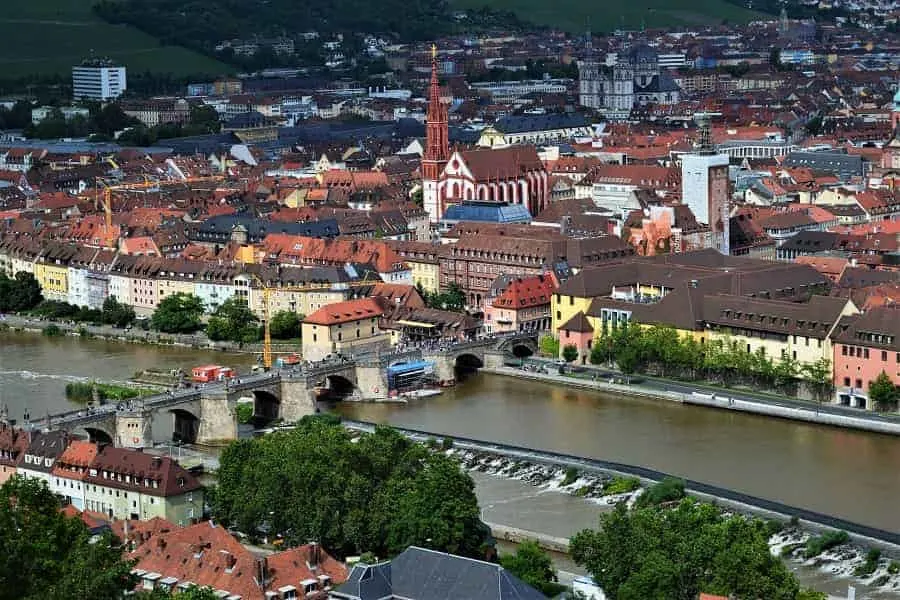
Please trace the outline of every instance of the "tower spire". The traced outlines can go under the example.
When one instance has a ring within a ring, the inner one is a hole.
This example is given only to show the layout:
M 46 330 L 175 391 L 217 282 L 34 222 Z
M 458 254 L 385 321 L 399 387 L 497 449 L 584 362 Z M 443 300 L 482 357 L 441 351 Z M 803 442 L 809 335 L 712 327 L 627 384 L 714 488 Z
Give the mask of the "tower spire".
M 437 222 L 443 214 L 443 196 L 440 184 L 441 174 L 449 159 L 448 107 L 442 102 L 438 73 L 437 50 L 436 44 L 431 45 L 432 70 L 428 96 L 428 103 L 426 119 L 426 142 L 422 162 L 423 190 L 423 201 L 424 207 L 432 222 Z

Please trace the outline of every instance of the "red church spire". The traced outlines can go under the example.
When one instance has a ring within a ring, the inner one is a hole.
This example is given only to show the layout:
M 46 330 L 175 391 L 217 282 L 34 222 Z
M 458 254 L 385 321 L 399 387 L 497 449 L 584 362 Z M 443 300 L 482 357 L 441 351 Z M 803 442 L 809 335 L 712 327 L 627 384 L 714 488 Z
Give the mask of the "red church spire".
M 446 105 L 442 102 L 438 77 L 437 52 L 436 46 L 432 44 L 432 72 L 428 98 L 426 147 L 423 159 L 429 161 L 445 162 L 449 159 L 448 113 Z M 433 178 L 437 179 L 438 171 Z M 441 163 L 440 168 L 444 168 Z

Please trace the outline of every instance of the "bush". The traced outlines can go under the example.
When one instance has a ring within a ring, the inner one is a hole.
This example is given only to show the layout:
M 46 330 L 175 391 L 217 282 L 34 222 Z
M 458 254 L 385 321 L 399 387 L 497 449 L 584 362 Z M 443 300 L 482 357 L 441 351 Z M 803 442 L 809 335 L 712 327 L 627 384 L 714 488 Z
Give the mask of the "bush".
M 900 573 L 900 563 L 892 560 L 889 564 L 887 570 L 889 574 L 894 575 Z
M 664 503 L 680 500 L 685 497 L 685 481 L 675 478 L 666 478 L 661 481 L 651 486 L 638 498 L 637 505 L 639 507 L 657 506 Z
M 769 538 L 783 531 L 785 527 L 784 523 L 776 519 L 771 519 L 765 522 L 766 531 Z
M 628 493 L 637 490 L 640 486 L 640 480 L 635 477 L 627 477 L 617 476 L 604 485 L 603 492 L 606 495 L 614 495 Z
M 50 337 L 54 337 L 61 336 L 63 333 L 61 329 L 55 324 L 51 324 L 44 328 L 42 332 L 44 336 Z
M 444 438 L 441 443 L 441 449 L 445 451 L 453 448 L 453 440 L 450 438 Z
M 574 467 L 568 467 L 565 472 L 565 475 L 561 483 L 562 487 L 570 485 L 576 481 L 579 475 L 579 471 Z
M 238 423 L 246 424 L 251 423 L 254 412 L 254 408 L 252 403 L 239 403 L 236 407 L 236 415 Z
M 874 573 L 878 566 L 881 556 L 881 551 L 877 549 L 870 549 L 867 554 L 865 561 L 854 570 L 854 575 L 860 577 L 865 577 Z
M 807 541 L 806 548 L 804 552 L 804 557 L 808 559 L 815 557 L 830 549 L 849 542 L 849 535 L 844 531 L 833 531 L 814 537 Z

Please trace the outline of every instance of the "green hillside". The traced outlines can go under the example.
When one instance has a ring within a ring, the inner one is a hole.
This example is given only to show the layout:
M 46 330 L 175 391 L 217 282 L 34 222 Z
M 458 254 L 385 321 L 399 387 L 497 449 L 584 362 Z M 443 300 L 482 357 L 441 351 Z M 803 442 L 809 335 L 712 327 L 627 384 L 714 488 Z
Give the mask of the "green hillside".
M 122 63 L 132 72 L 154 71 L 183 75 L 199 73 L 217 74 L 229 72 L 230 68 L 222 63 L 181 47 L 160 45 L 158 40 L 132 27 L 108 24 L 93 15 L 91 11 L 92 0 L 3 0 L 0 21 L 0 77 L 7 79 L 36 74 L 68 74 L 73 65 L 93 53 L 97 56 L 111 58 Z
M 590 29 L 595 32 L 610 32 L 619 28 L 638 29 L 642 24 L 648 27 L 690 26 L 722 23 L 726 19 L 730 22 L 744 22 L 761 18 L 760 13 L 748 10 L 724 0 L 641 0 L 635 3 L 624 0 L 607 0 L 603 2 L 594 2 L 587 0 L 557 0 L 550 2 L 537 0 L 451 0 L 453 7 L 462 9 L 479 8 L 487 4 L 493 9 L 513 11 L 519 17 L 536 24 L 549 26 L 574 33 L 580 33 Z

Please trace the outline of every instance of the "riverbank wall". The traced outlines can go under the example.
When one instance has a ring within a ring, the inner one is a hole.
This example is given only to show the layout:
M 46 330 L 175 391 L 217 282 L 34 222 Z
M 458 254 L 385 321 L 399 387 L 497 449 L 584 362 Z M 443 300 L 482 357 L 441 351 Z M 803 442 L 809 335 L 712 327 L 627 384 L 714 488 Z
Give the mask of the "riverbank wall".
M 225 341 L 212 341 L 204 333 L 186 334 L 170 334 L 137 328 L 123 329 L 105 325 L 101 326 L 87 325 L 83 323 L 70 323 L 62 321 L 43 321 L 36 319 L 29 319 L 7 314 L 0 323 L 0 328 L 4 323 L 11 332 L 42 334 L 47 327 L 54 325 L 66 335 L 79 336 L 87 334 L 89 338 L 125 343 L 155 345 L 247 354 L 261 354 L 263 350 L 263 343 L 240 343 Z M 278 354 L 286 354 L 299 351 L 299 345 L 295 342 L 272 342 L 272 352 Z
M 687 393 L 652 389 L 635 385 L 616 384 L 601 380 L 591 380 L 557 375 L 532 372 L 506 367 L 481 369 L 482 372 L 580 389 L 656 399 L 712 408 L 742 412 L 811 423 L 859 430 L 889 435 L 900 436 L 900 420 L 895 421 L 868 417 L 866 412 L 858 416 L 845 414 L 836 414 L 825 409 L 828 405 L 819 406 L 815 405 L 808 406 L 786 400 L 782 403 L 757 401 L 727 395 L 727 391 L 721 394 L 701 393 Z
M 893 532 L 782 503 L 753 496 L 747 494 L 643 467 L 573 455 L 457 436 L 440 432 L 394 427 L 397 431 L 414 440 L 425 443 L 432 439 L 452 439 L 454 449 L 467 450 L 488 453 L 514 460 L 550 465 L 565 469 L 572 467 L 584 472 L 615 476 L 626 476 L 637 477 L 646 486 L 674 476 L 685 481 L 686 490 L 692 495 L 703 500 L 711 501 L 734 512 L 787 521 L 794 519 L 805 529 L 815 532 L 834 530 L 846 531 L 854 543 L 873 548 L 878 548 L 893 555 L 900 553 L 900 533 Z M 363 421 L 344 420 L 345 427 L 354 430 L 372 432 L 377 424 Z M 537 535 L 526 539 L 534 539 L 548 549 L 554 549 L 544 543 L 553 541 L 546 536 Z M 519 534 L 524 535 L 530 533 L 520 529 Z

